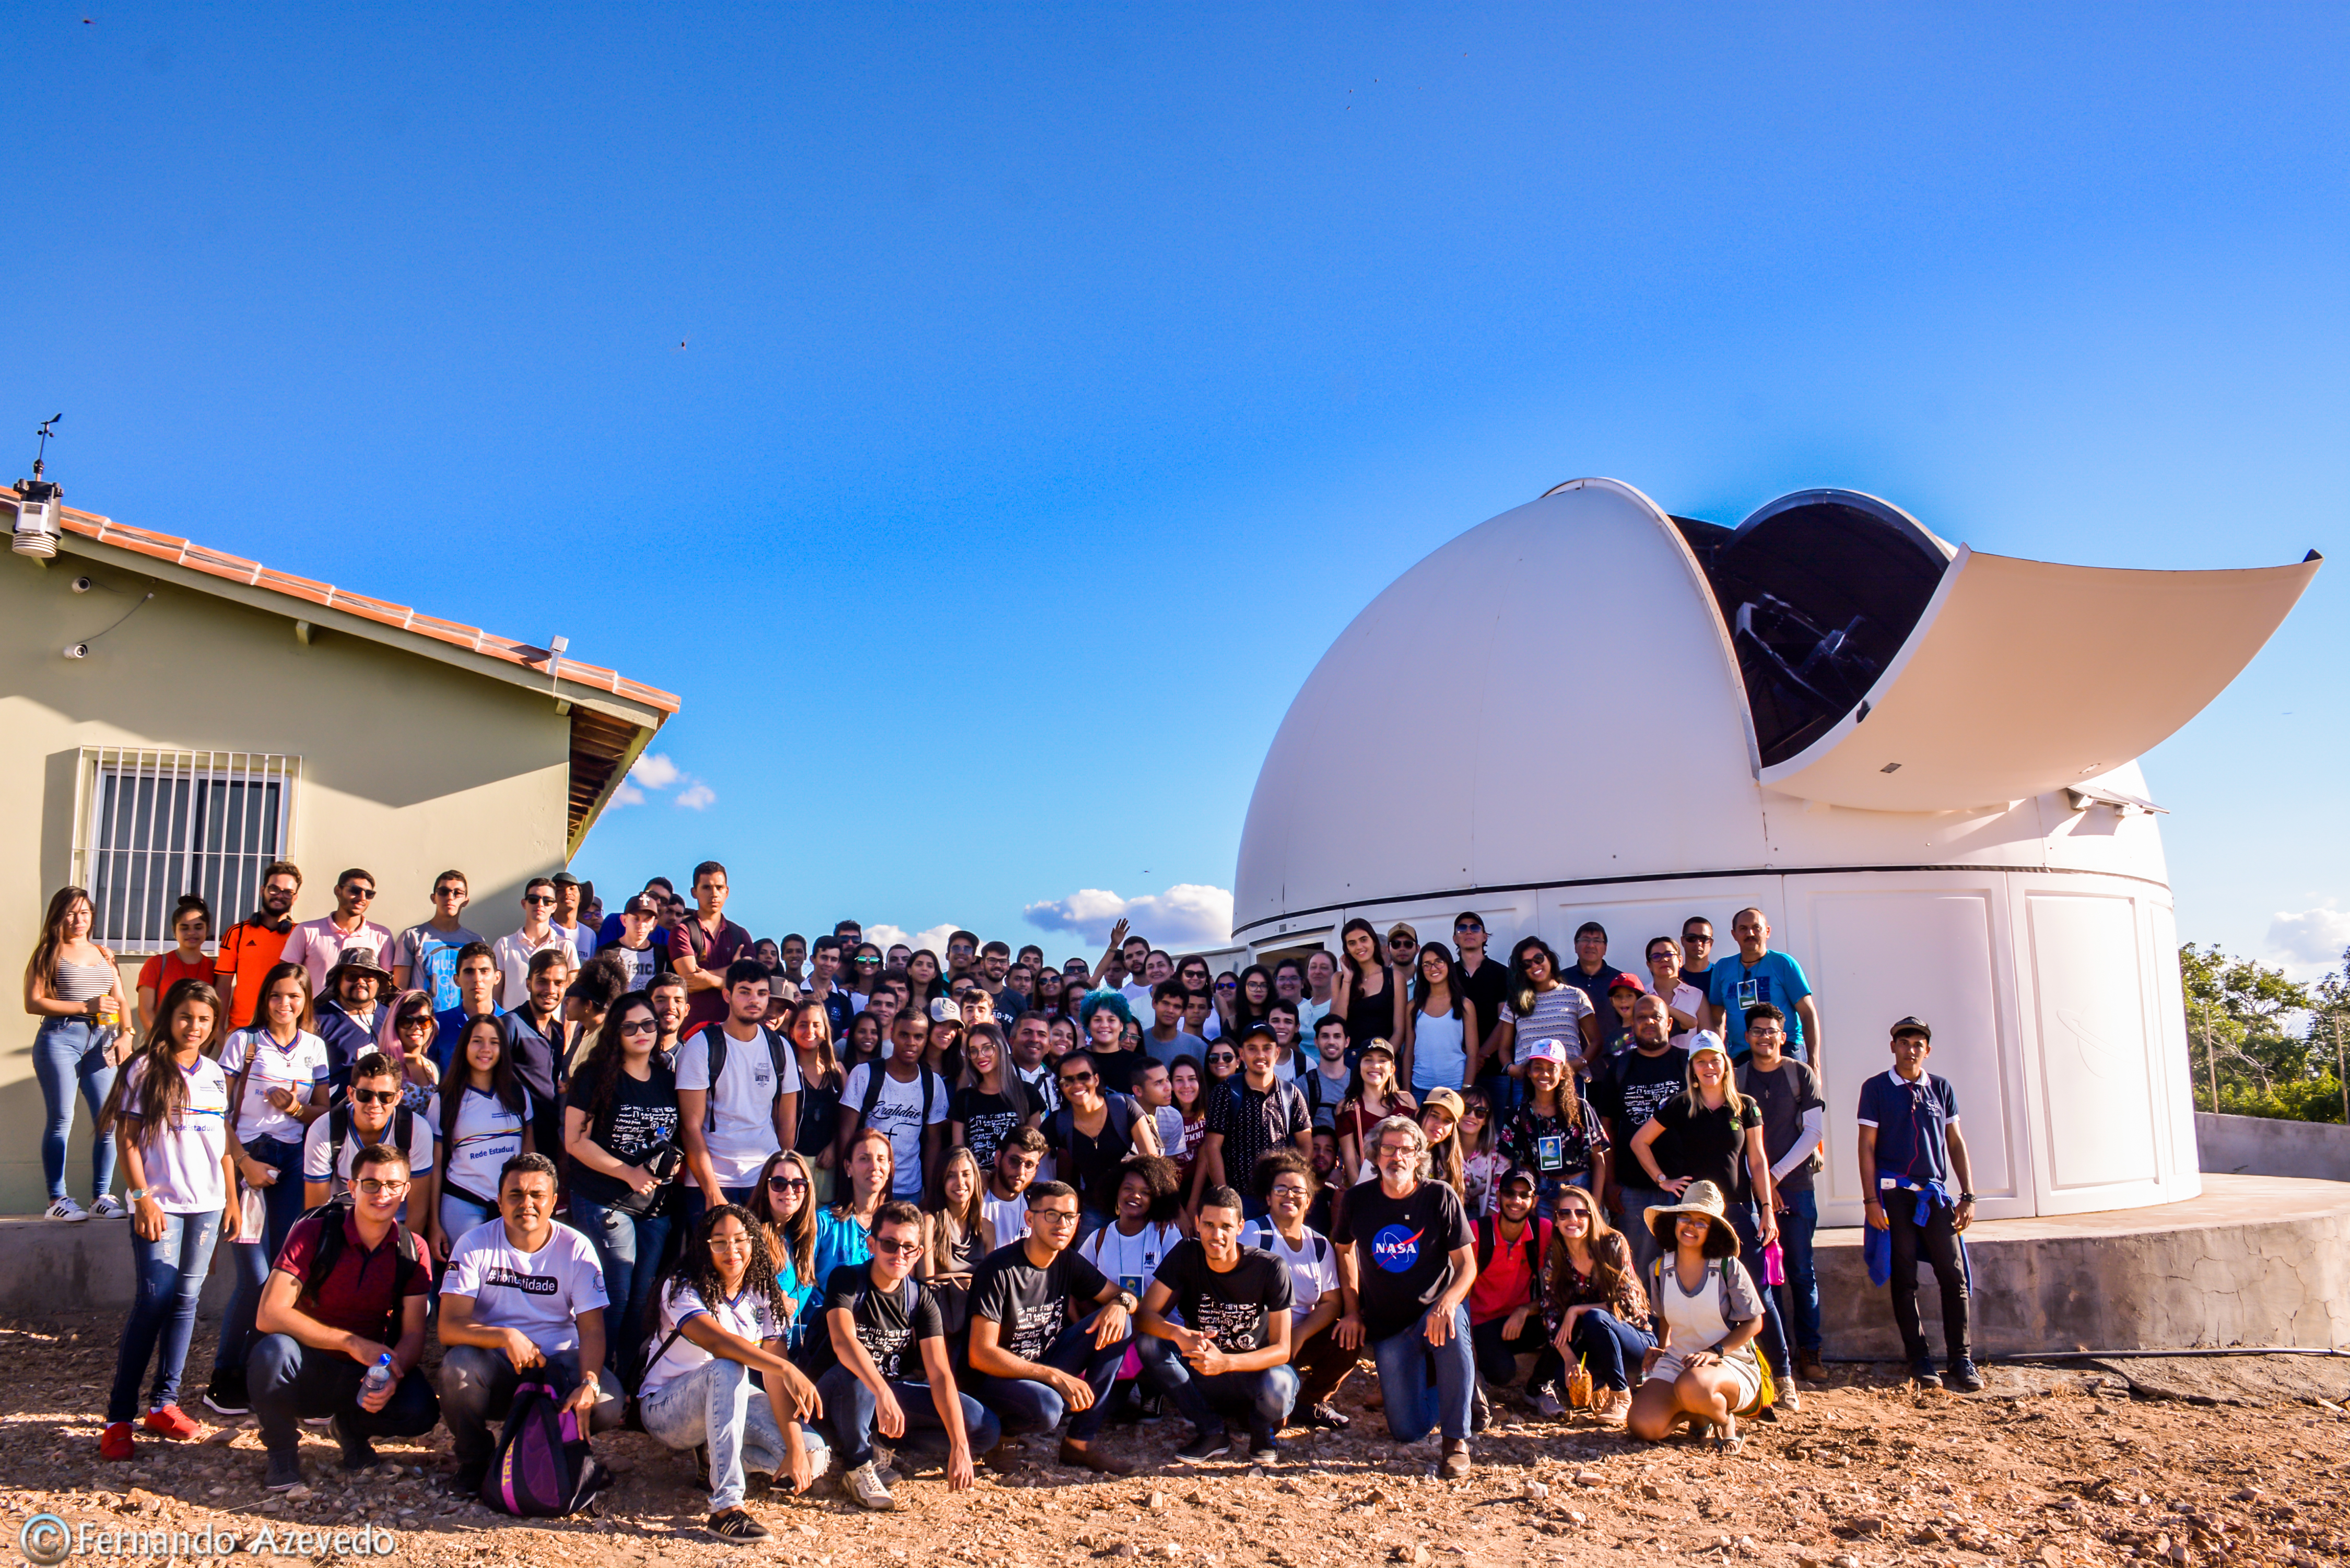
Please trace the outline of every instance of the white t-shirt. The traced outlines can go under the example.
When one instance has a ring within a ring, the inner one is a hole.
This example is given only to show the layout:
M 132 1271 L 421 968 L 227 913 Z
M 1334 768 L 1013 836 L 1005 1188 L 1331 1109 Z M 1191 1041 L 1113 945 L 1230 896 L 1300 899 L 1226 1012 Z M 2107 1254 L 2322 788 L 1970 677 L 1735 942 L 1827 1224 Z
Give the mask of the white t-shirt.
M 757 1344 L 782 1338 L 785 1331 L 764 1297 L 746 1285 L 739 1296 L 711 1307 L 690 1283 L 672 1293 L 665 1285 L 659 1293 L 659 1314 L 655 1344 L 664 1343 L 680 1324 L 698 1315 L 711 1316 L 725 1331 Z M 640 1394 L 648 1397 L 679 1376 L 688 1374 L 715 1359 L 713 1354 L 680 1334 L 645 1371 Z
M 1145 1023 L 1146 1029 L 1155 1019 L 1155 1014 L 1151 985 L 1139 983 L 1129 983 L 1119 987 L 1119 994 L 1125 998 L 1134 1017 Z
M 1159 1264 L 1182 1238 L 1174 1225 L 1147 1223 L 1133 1236 L 1125 1235 L 1114 1222 L 1091 1234 L 1078 1251 L 1096 1265 L 1103 1274 L 1139 1298 L 1146 1293 Z
M 598 950 L 604 953 L 615 954 L 629 966 L 630 977 L 629 990 L 648 990 L 658 971 L 658 950 L 650 940 L 643 950 L 633 950 L 618 941 Z
M 522 1152 L 522 1135 L 535 1109 L 528 1090 L 522 1090 L 523 1108 L 519 1113 L 508 1109 L 497 1096 L 467 1086 L 459 1106 L 454 1130 L 442 1155 L 442 1182 L 494 1207 L 500 1171 L 505 1161 Z M 442 1126 L 442 1101 L 438 1092 L 429 1100 L 424 1118 L 435 1129 Z
M 305 1137 L 301 1174 L 306 1181 L 328 1181 L 328 1146 L 334 1115 L 332 1111 L 313 1120 Z M 417 1111 L 410 1116 L 410 1136 L 401 1150 L 409 1158 L 411 1178 L 421 1178 L 433 1169 L 434 1124 L 430 1114 Z M 330 1199 L 347 1192 L 352 1168 L 359 1152 L 371 1141 L 359 1131 L 354 1117 L 336 1158 Z M 395 1106 L 392 1124 L 383 1130 L 388 1141 L 398 1131 L 399 1109 Z
M 164 1211 L 180 1215 L 224 1210 L 227 1196 L 223 1159 L 228 1146 L 226 1114 L 229 1099 L 228 1077 L 215 1060 L 200 1056 L 193 1067 L 182 1070 L 188 1091 L 184 1104 L 169 1127 L 142 1129 L 141 1150 L 150 1193 Z M 122 1105 L 134 1109 L 146 1065 L 144 1058 L 134 1060 L 129 1068 Z
M 1293 1251 L 1276 1230 L 1263 1221 L 1251 1221 L 1242 1230 L 1241 1243 L 1271 1252 L 1289 1267 L 1293 1288 L 1293 1330 L 1303 1324 L 1325 1293 L 1336 1292 L 1338 1284 L 1335 1248 L 1319 1233 L 1307 1229 L 1303 1246 Z
M 588 1310 L 603 1310 L 609 1304 L 598 1256 L 587 1237 L 565 1224 L 555 1223 L 548 1240 L 535 1254 L 522 1251 L 509 1242 L 504 1219 L 494 1219 L 473 1229 L 454 1244 L 442 1294 L 469 1297 L 476 1303 L 473 1321 L 478 1325 L 517 1329 L 547 1355 L 576 1349 L 579 1342 L 577 1317 Z
M 783 1050 L 783 1084 L 777 1087 L 775 1067 L 763 1033 L 746 1042 L 728 1035 L 720 1083 L 712 1089 L 710 1075 L 711 1025 L 681 1042 L 676 1054 L 677 1088 L 709 1092 L 714 1125 L 706 1120 L 704 1138 L 721 1186 L 738 1187 L 753 1182 L 767 1158 L 778 1150 L 774 1117 L 774 1105 L 780 1093 L 799 1093 L 802 1084 L 794 1051 Z
M 1579 1020 L 1592 1013 L 1593 1009 L 1580 988 L 1562 982 L 1547 992 L 1536 992 L 1534 1008 L 1522 1019 L 1509 998 L 1503 1001 L 1500 1020 L 1515 1024 L 1513 1063 L 1523 1064 L 1530 1045 L 1538 1040 L 1558 1040 L 1562 1044 L 1570 1066 L 1580 1060 L 1585 1047 Z
M 921 1160 L 924 1128 L 947 1121 L 949 1093 L 937 1076 L 924 1068 L 912 1082 L 899 1082 L 879 1064 L 866 1064 L 853 1070 L 845 1080 L 841 1106 L 853 1113 L 861 1109 L 872 1073 L 880 1072 L 885 1079 L 868 1121 L 889 1137 L 893 1153 L 892 1196 L 917 1199 L 922 1191 L 923 1175 Z M 930 1085 L 930 1115 L 923 1116 L 925 1082 Z
M 996 1199 L 991 1188 L 982 1187 L 983 1215 L 990 1226 L 994 1245 L 1000 1248 L 1024 1238 L 1028 1232 L 1026 1196 L 1024 1191 L 1008 1199 Z
M 218 1063 L 232 1083 L 245 1067 L 249 1054 L 254 1058 L 236 1120 L 235 1135 L 242 1143 L 265 1135 L 286 1143 L 300 1144 L 305 1133 L 300 1116 L 278 1109 L 265 1097 L 272 1088 L 291 1088 L 297 1103 L 307 1102 L 314 1085 L 328 1078 L 331 1059 L 324 1041 L 313 1033 L 298 1032 L 291 1046 L 281 1046 L 266 1030 L 247 1029 L 232 1033 L 223 1049 Z
M 529 966 L 531 958 L 542 950 L 559 948 L 568 955 L 575 971 L 581 961 L 572 943 L 551 925 L 546 938 L 534 943 L 518 930 L 498 938 L 493 944 L 493 953 L 503 978 L 498 1002 L 509 1011 L 520 1008 L 529 999 Z

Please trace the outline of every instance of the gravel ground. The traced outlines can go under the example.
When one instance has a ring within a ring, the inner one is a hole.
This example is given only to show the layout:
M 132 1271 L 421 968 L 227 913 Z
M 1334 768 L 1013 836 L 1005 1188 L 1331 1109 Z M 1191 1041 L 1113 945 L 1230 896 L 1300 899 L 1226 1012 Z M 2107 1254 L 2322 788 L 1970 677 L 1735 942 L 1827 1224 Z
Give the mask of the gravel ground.
M 828 1485 L 811 1500 L 753 1499 L 775 1539 L 745 1547 L 708 1539 L 689 1461 L 631 1432 L 597 1439 L 620 1480 L 599 1519 L 518 1524 L 446 1493 L 446 1433 L 422 1445 L 383 1445 L 386 1465 L 357 1478 L 341 1473 L 324 1428 L 306 1428 L 307 1494 L 274 1499 L 261 1490 L 262 1456 L 250 1423 L 213 1428 L 186 1446 L 141 1439 L 134 1465 L 99 1465 L 94 1449 L 120 1323 L 97 1317 L 0 1327 L 0 1498 L 15 1528 L 42 1511 L 120 1530 L 382 1530 L 401 1561 L 437 1565 L 573 1562 L 715 1565 L 764 1555 L 816 1568 L 934 1561 L 1012 1568 L 1130 1560 L 1296 1568 L 1326 1562 L 1492 1564 L 1705 1557 L 1835 1568 L 1883 1564 L 2336 1563 L 2350 1555 L 2350 1415 L 2311 1383 L 2341 1390 L 2344 1365 L 2277 1357 L 2212 1363 L 2116 1363 L 2142 1391 L 2165 1386 L 2164 1368 L 2194 1368 L 2190 1397 L 2149 1397 L 2107 1369 L 1989 1368 L 1990 1389 L 1973 1398 L 1908 1391 L 1886 1366 L 1844 1368 L 1786 1421 L 1751 1425 L 1744 1452 L 1726 1458 L 1696 1444 L 1636 1445 L 1615 1434 L 1500 1410 L 1465 1485 L 1435 1480 L 1436 1444 L 1397 1447 L 1357 1401 L 1369 1381 L 1358 1376 L 1340 1402 L 1357 1418 L 1348 1434 L 1292 1437 L 1282 1465 L 1261 1474 L 1238 1462 L 1184 1468 L 1170 1459 L 1182 1422 L 1112 1428 L 1104 1441 L 1153 1467 L 1127 1480 L 1098 1480 L 1049 1465 L 1050 1443 L 1031 1438 L 1032 1465 L 956 1499 L 931 1470 L 900 1485 L 898 1512 L 866 1515 Z M 190 1366 L 210 1366 L 203 1330 Z M 177 1568 L 228 1568 L 188 1554 Z M 2262 1397 L 2280 1386 L 2303 1391 L 2293 1400 Z

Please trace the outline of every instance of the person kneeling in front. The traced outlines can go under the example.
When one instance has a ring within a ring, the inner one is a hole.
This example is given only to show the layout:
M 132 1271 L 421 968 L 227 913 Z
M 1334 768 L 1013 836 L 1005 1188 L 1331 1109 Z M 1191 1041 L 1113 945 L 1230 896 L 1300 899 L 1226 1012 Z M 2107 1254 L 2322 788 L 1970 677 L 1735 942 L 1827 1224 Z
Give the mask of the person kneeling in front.
M 432 1388 L 417 1368 L 424 1345 L 430 1268 L 420 1244 L 399 1223 L 411 1179 L 405 1155 L 378 1144 L 360 1150 L 353 1160 L 353 1202 L 294 1224 L 264 1286 L 255 1319 L 259 1335 L 248 1355 L 247 1386 L 267 1458 L 266 1487 L 282 1492 L 300 1483 L 299 1424 L 305 1417 L 331 1417 L 345 1469 L 363 1469 L 375 1464 L 374 1437 L 417 1437 L 432 1429 L 440 1413 Z
M 1237 1191 L 1217 1183 L 1201 1193 L 1195 1238 L 1180 1242 L 1160 1263 L 1146 1293 L 1142 1320 L 1144 1356 L 1159 1363 L 1156 1378 L 1194 1428 L 1193 1439 L 1178 1453 L 1192 1462 L 1213 1458 L 1227 1450 L 1226 1416 L 1238 1413 L 1247 1421 L 1252 1463 L 1269 1466 L 1280 1458 L 1276 1434 L 1285 1425 L 1297 1396 L 1300 1377 L 1289 1363 L 1294 1290 L 1287 1264 L 1269 1251 L 1240 1245 L 1243 1206 Z M 1182 1315 L 1180 1324 L 1168 1320 L 1170 1305 Z
M 1740 1449 L 1737 1417 L 1757 1413 L 1764 1405 L 1766 1374 L 1754 1345 L 1763 1323 L 1763 1299 L 1739 1258 L 1740 1242 L 1721 1189 L 1709 1180 L 1690 1182 L 1678 1203 L 1649 1210 L 1647 1217 L 1662 1252 L 1648 1282 L 1654 1316 L 1662 1330 L 1661 1343 L 1645 1356 L 1645 1378 L 1634 1393 L 1627 1425 L 1632 1437 L 1659 1442 L 1687 1417 L 1711 1428 L 1717 1448 L 1731 1453 Z
M 771 1532 L 743 1508 L 747 1472 L 772 1477 L 783 1471 L 791 1491 L 805 1495 L 829 1465 L 823 1439 L 803 1424 L 822 1412 L 813 1384 L 783 1355 L 790 1315 L 764 1226 L 746 1210 L 728 1203 L 707 1210 L 672 1274 L 658 1293 L 660 1338 L 642 1381 L 639 1406 L 646 1432 L 673 1450 L 707 1446 L 711 1511 L 706 1528 L 722 1540 L 764 1540 Z M 753 1380 L 754 1371 L 764 1376 L 764 1393 Z
M 621 1424 L 623 1410 L 618 1392 L 602 1389 L 607 1297 L 598 1258 L 586 1236 L 552 1220 L 556 1187 L 556 1167 L 547 1157 L 533 1153 L 512 1157 L 500 1168 L 498 1189 L 501 1216 L 455 1239 L 442 1291 L 439 1324 L 442 1399 L 456 1457 L 455 1490 L 469 1495 L 479 1490 L 494 1451 L 489 1422 L 506 1416 L 518 1386 L 526 1381 L 552 1386 L 565 1407 L 576 1411 L 582 1431 L 612 1429 Z
M 895 1508 L 889 1475 L 876 1462 L 875 1436 L 896 1441 L 919 1429 L 945 1435 L 948 1449 L 945 1473 L 951 1490 L 967 1490 L 974 1482 L 973 1451 L 992 1449 L 1001 1436 L 996 1417 L 956 1386 L 939 1306 L 912 1272 L 923 1248 L 924 1219 L 918 1206 L 894 1199 L 879 1206 L 873 1223 L 869 1261 L 836 1267 L 823 1289 L 825 1334 L 815 1352 L 823 1363 L 816 1387 L 847 1470 L 845 1488 L 859 1506 L 879 1511 Z
M 1108 1415 L 1107 1397 L 1134 1334 L 1129 1319 L 1141 1303 L 1071 1245 L 1080 1223 L 1079 1199 L 1072 1186 L 1050 1180 L 1026 1188 L 1027 1235 L 989 1254 L 975 1270 L 971 1288 L 969 1358 L 976 1397 L 998 1416 L 1003 1434 L 1051 1431 L 1067 1414 L 1069 1428 L 1057 1454 L 1060 1463 L 1109 1475 L 1132 1474 L 1132 1461 L 1101 1453 L 1096 1439 Z M 1008 1449 L 988 1455 L 993 1468 L 1010 1469 L 1014 1457 Z

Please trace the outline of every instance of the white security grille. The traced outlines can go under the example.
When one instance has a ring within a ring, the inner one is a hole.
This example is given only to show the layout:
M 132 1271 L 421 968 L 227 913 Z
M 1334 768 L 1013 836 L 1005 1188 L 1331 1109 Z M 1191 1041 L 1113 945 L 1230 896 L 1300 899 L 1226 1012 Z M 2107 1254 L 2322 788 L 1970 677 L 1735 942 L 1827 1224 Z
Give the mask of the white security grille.
M 300 758 L 239 752 L 85 747 L 75 840 L 75 880 L 91 890 L 97 911 L 92 938 L 123 954 L 160 952 L 175 945 L 168 922 L 172 905 L 182 892 L 203 895 L 213 910 L 215 934 L 255 908 L 261 869 L 286 853 Z

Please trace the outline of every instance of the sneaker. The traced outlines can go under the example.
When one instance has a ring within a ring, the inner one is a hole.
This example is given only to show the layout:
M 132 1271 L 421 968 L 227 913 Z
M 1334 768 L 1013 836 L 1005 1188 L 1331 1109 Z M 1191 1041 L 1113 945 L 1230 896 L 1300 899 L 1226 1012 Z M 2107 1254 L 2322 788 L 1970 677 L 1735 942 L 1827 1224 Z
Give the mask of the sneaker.
M 1060 1465 L 1084 1469 L 1097 1474 L 1121 1477 L 1133 1474 L 1138 1467 L 1135 1462 L 1122 1456 L 1104 1453 L 1097 1443 L 1089 1442 L 1081 1447 L 1066 1439 L 1060 1444 L 1057 1459 Z
M 1939 1389 L 1944 1385 L 1929 1358 L 1920 1356 L 1912 1362 L 1909 1374 L 1909 1380 L 1922 1389 Z
M 1195 1429 L 1191 1441 L 1177 1449 L 1177 1457 L 1187 1462 L 1201 1462 L 1223 1456 L 1230 1450 L 1229 1436 L 1223 1429 Z
M 709 1533 L 725 1541 L 756 1541 L 769 1539 L 771 1532 L 745 1510 L 738 1506 L 712 1514 L 703 1527 Z
M 451 1475 L 450 1485 L 452 1493 L 463 1498 L 477 1498 L 488 1472 L 488 1461 L 461 1463 Z
M 98 1199 L 89 1211 L 91 1218 L 106 1220 L 128 1219 L 130 1212 L 129 1208 L 110 1192 Z
M 1539 1415 L 1549 1419 L 1559 1419 L 1566 1414 L 1566 1406 L 1550 1391 L 1544 1391 L 1535 1395 L 1533 1401 L 1534 1408 Z
M 863 1508 L 877 1511 L 891 1511 L 895 1506 L 895 1499 L 889 1487 L 883 1483 L 873 1464 L 869 1461 L 849 1471 L 845 1480 L 845 1489 L 852 1501 Z
M 1331 1402 L 1324 1401 L 1315 1405 L 1307 1414 L 1305 1425 L 1313 1428 L 1344 1432 L 1351 1424 L 1351 1418 L 1341 1412 Z
M 1943 1379 L 1943 1386 L 1959 1392 L 1970 1394 L 1979 1392 L 1984 1387 L 1984 1380 L 1970 1356 L 1962 1355 L 1953 1359 Z
M 195 1438 L 201 1428 L 175 1403 L 152 1408 L 146 1415 L 143 1424 L 149 1431 L 170 1440 L 182 1441 Z
M 346 1471 L 359 1471 L 371 1469 L 380 1461 L 369 1437 L 354 1430 L 345 1417 L 338 1415 L 333 1418 L 334 1432 L 340 1452 L 340 1464 Z
M 53 1220 L 73 1223 L 85 1222 L 92 1216 L 68 1196 L 57 1199 L 45 1213 L 45 1218 Z
M 1439 1469 L 1439 1479 L 1447 1481 L 1459 1481 L 1467 1480 L 1473 1467 L 1466 1440 L 1455 1440 L 1447 1444 Z
M 297 1449 L 289 1448 L 283 1449 L 270 1449 L 267 1454 L 265 1489 L 274 1492 L 283 1492 L 301 1484 L 303 1480 Z
M 103 1461 L 131 1461 L 134 1458 L 135 1450 L 132 1424 L 128 1421 L 119 1421 L 108 1424 L 102 1432 L 99 1447 L 99 1459 Z
M 1253 1465 L 1269 1468 L 1277 1464 L 1283 1452 L 1276 1438 L 1269 1433 L 1252 1435 L 1250 1446 L 1250 1459 Z
M 244 1374 L 242 1368 L 231 1370 L 216 1368 L 203 1399 L 203 1406 L 219 1415 L 232 1417 L 244 1416 L 251 1411 Z

